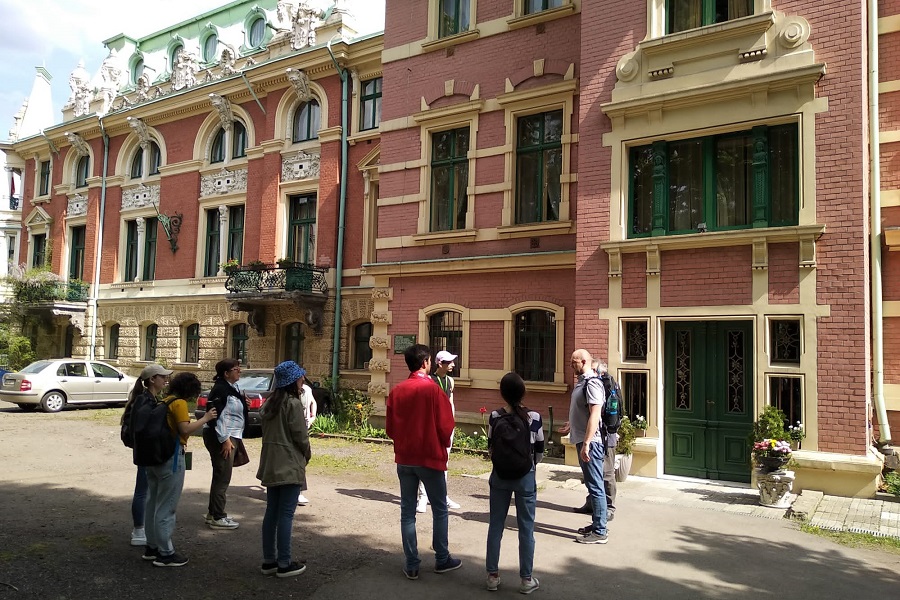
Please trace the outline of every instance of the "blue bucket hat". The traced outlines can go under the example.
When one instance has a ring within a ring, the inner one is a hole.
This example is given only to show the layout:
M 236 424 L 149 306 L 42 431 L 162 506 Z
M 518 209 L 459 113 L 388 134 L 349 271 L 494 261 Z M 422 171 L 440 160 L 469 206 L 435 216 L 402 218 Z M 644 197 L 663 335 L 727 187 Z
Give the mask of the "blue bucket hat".
M 281 388 L 294 383 L 306 374 L 305 370 L 294 362 L 289 360 L 281 363 L 274 368 L 275 380 L 275 388 Z

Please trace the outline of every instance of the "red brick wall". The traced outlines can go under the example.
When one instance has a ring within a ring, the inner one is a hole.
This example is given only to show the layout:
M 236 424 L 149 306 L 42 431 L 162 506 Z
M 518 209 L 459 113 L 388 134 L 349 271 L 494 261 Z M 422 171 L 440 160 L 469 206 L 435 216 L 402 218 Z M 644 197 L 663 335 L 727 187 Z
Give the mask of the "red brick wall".
M 771 244 L 768 248 L 768 258 L 769 262 L 768 273 L 769 284 L 768 295 L 770 304 L 799 304 L 799 246 L 795 243 L 784 243 L 782 244 Z
M 882 253 L 883 297 L 884 301 L 896 301 L 900 300 L 900 250 L 896 250 L 890 251 L 886 246 L 882 246 Z M 900 226 L 900 207 L 886 207 L 882 209 L 882 228 Z
M 878 4 L 879 16 L 881 18 L 893 15 L 900 14 L 900 0 L 879 0 Z
M 475 321 L 470 324 L 470 342 L 468 359 L 470 367 L 481 369 L 503 369 L 504 329 L 504 324 L 499 321 Z
M 624 254 L 622 260 L 622 307 L 627 308 L 645 308 L 647 304 L 647 286 L 646 253 Z
M 420 0 L 387 0 L 385 14 L 385 31 L 391 34 L 384 36 L 385 50 L 425 38 L 427 34 L 428 3 Z
M 690 306 L 747 305 L 752 302 L 751 249 L 748 245 L 736 247 L 718 248 L 713 252 L 706 248 L 699 249 L 668 251 L 661 253 L 661 306 Z
M 879 57 L 879 82 L 894 81 L 900 79 L 900 32 L 892 32 L 879 35 L 879 45 L 878 49 Z
M 156 279 L 190 278 L 196 274 L 196 251 L 198 240 L 193 232 L 198 231 L 199 212 L 197 208 L 197 200 L 200 181 L 199 173 L 193 172 L 162 177 L 160 184 L 160 199 L 159 212 L 171 216 L 178 212 L 183 214 L 183 220 L 178 238 L 178 249 L 176 253 L 172 253 L 163 228 L 159 226 L 157 238 Z M 107 211 L 107 216 L 118 221 L 120 217 L 119 211 Z
M 884 345 L 884 378 L 886 384 L 900 384 L 900 317 L 886 317 L 883 321 Z
M 881 143 L 881 189 L 896 189 L 900 188 L 900 142 Z

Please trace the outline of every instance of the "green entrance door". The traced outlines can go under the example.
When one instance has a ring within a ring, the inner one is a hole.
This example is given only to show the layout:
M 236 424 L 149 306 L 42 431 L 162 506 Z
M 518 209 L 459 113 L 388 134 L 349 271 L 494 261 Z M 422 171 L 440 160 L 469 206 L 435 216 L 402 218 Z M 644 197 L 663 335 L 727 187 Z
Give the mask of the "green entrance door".
M 716 322 L 669 322 L 665 328 L 665 406 L 664 473 L 673 475 L 743 482 L 750 482 L 750 466 L 748 440 L 752 425 L 753 371 L 752 359 L 753 351 L 752 323 L 748 321 L 720 321 Z

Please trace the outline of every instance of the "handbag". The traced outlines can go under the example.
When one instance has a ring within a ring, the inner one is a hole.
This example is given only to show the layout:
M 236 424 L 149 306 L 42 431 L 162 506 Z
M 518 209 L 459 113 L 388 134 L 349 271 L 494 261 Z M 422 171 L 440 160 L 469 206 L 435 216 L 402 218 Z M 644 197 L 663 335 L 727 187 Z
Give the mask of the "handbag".
M 237 439 L 235 445 L 233 467 L 239 467 L 248 464 L 250 461 L 249 456 L 245 447 L 242 439 Z

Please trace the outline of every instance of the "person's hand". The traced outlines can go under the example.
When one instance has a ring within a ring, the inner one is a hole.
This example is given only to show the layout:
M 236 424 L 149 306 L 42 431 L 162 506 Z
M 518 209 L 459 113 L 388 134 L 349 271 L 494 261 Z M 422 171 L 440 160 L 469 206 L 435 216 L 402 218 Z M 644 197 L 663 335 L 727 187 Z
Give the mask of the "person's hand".
M 565 435 L 569 434 L 570 430 L 570 425 L 568 421 L 561 426 L 561 427 L 557 429 L 557 432 L 563 435 Z
M 230 455 L 234 448 L 233 444 L 230 437 L 222 444 L 221 451 L 222 457 L 227 459 Z
M 582 462 L 586 463 L 590 462 L 589 447 L 590 441 L 585 441 L 582 446 L 580 453 L 580 457 Z
M 210 408 L 200 420 L 205 423 L 217 418 L 217 412 L 214 407 Z

